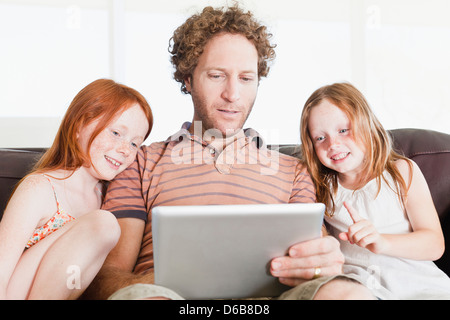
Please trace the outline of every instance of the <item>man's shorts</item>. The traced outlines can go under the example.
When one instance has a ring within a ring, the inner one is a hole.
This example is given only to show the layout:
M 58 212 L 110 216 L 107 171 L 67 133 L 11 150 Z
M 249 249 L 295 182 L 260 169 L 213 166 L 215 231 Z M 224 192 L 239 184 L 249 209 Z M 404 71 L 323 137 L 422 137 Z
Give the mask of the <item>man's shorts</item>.
M 155 297 L 162 297 L 174 300 L 183 300 L 185 299 L 173 291 L 167 288 L 151 284 L 134 284 L 121 289 L 116 292 L 109 297 L 108 300 L 136 300 Z M 340 279 L 358 282 L 354 277 L 343 275 L 334 275 L 336 276 L 322 277 L 308 281 L 291 289 L 288 290 L 278 297 L 270 298 L 265 297 L 259 298 L 253 298 L 256 299 L 267 299 L 290 300 L 312 300 L 320 287 L 335 279 Z

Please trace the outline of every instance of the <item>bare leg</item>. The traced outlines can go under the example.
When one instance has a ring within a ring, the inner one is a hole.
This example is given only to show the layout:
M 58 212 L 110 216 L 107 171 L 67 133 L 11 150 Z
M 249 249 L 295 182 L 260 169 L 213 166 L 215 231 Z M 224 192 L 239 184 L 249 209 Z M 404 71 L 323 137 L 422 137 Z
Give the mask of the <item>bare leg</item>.
M 335 279 L 324 285 L 319 289 L 314 298 L 314 300 L 374 300 L 376 299 L 369 289 L 362 285 L 354 281 L 343 279 Z
M 8 286 L 8 297 L 15 299 L 75 299 L 81 295 L 98 272 L 110 250 L 115 246 L 120 235 L 120 228 L 114 216 L 109 212 L 97 210 L 68 223 L 63 227 L 25 251 L 18 263 Z

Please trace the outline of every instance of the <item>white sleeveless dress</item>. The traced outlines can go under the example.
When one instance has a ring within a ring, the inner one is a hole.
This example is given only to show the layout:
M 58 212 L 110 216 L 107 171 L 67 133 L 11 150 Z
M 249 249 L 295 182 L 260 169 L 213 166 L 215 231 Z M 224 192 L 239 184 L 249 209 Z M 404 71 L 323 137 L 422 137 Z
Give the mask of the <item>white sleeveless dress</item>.
M 358 191 L 346 189 L 339 184 L 337 195 L 335 199 L 336 209 L 334 216 L 325 218 L 329 232 L 341 242 L 341 249 L 346 259 L 343 270 L 345 274 L 356 274 L 369 289 L 378 297 L 382 299 L 450 299 L 450 278 L 431 261 L 420 261 L 377 254 L 346 241 L 339 240 L 338 235 L 342 232 L 347 232 L 349 227 L 353 222 L 349 214 L 343 205 L 344 200 L 352 204 L 362 218 L 371 220 L 378 232 L 383 234 L 402 234 L 411 232 L 412 230 L 406 214 L 396 194 L 386 183 L 383 179 L 380 192 L 377 197 L 377 183 L 375 178 Z M 388 177 L 389 185 L 394 185 L 393 180 L 386 171 L 384 177 Z

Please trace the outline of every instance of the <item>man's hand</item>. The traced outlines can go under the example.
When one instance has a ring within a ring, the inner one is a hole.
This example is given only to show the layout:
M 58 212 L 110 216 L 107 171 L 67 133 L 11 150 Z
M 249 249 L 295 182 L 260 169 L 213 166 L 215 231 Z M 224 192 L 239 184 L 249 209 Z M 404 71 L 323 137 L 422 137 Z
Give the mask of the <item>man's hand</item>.
M 344 256 L 340 250 L 338 240 L 331 236 L 324 237 L 296 244 L 290 248 L 287 256 L 276 258 L 272 260 L 270 270 L 272 275 L 279 278 L 280 283 L 290 286 L 295 286 L 313 278 L 317 268 L 320 268 L 320 276 L 329 276 L 342 273 L 342 266 L 345 260 Z

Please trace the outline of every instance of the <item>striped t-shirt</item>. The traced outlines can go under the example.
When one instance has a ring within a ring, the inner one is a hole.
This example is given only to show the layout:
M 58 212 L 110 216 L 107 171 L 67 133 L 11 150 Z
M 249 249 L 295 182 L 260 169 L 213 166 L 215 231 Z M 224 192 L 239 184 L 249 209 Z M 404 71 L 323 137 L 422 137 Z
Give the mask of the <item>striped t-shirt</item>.
M 163 142 L 157 142 L 141 148 L 134 163 L 111 182 L 102 208 L 113 213 L 117 218 L 130 217 L 146 220 L 146 224 L 141 249 L 134 272 L 143 273 L 153 270 L 153 254 L 151 226 L 151 211 L 153 207 L 165 205 L 255 204 L 315 202 L 315 190 L 311 179 L 305 168 L 298 159 L 269 150 L 262 144 L 262 140 L 254 130 L 248 129 L 235 136 L 234 140 L 225 147 L 208 144 L 198 137 L 189 133 L 184 125 L 180 131 Z

